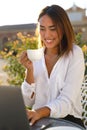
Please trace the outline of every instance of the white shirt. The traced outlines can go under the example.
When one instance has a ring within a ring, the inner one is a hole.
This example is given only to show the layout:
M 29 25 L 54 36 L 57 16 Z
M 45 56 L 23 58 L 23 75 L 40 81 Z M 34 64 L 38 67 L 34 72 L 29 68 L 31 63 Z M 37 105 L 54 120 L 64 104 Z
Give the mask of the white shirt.
M 57 62 L 53 68 L 51 74 L 50 73 L 50 78 L 48 77 L 47 68 L 46 68 L 44 56 L 43 57 L 41 60 L 33 62 L 34 70 L 34 77 L 35 83 L 31 84 L 31 85 L 29 84 L 25 81 L 23 82 L 21 87 L 25 105 L 32 106 L 33 109 L 35 109 L 46 106 L 50 108 L 51 110 L 50 117 L 59 118 L 61 118 L 66 116 L 69 114 L 79 118 L 81 118 L 82 111 L 81 96 L 81 89 L 82 83 L 84 76 L 84 72 L 85 68 L 84 63 L 84 58 L 83 53 L 80 47 L 76 45 L 73 45 L 73 52 L 70 52 L 68 56 L 62 56 Z M 35 94 L 33 98 L 31 98 L 32 92 L 36 93 Z

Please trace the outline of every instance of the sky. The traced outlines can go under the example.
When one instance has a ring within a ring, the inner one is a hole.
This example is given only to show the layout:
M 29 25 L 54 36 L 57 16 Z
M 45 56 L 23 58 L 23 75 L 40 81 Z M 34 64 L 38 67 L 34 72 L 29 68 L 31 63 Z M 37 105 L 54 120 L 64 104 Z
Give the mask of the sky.
M 23 24 L 36 23 L 37 23 L 38 16 L 42 8 L 43 8 L 48 5 L 57 4 L 64 8 L 65 10 L 69 8 L 75 4 L 80 7 L 82 8 L 86 8 L 87 10 L 87 0 L 0 0 L 0 26 L 9 25 Z

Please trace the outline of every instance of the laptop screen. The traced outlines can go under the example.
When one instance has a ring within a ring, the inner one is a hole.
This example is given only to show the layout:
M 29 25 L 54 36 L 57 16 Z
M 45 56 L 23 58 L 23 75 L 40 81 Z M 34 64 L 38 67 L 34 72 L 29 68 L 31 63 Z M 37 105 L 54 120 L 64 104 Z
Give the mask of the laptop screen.
M 27 119 L 25 108 L 23 99 L 20 87 L 16 87 L 10 86 L 11 87 L 5 86 L 0 86 L 0 130 L 29 130 L 29 123 Z

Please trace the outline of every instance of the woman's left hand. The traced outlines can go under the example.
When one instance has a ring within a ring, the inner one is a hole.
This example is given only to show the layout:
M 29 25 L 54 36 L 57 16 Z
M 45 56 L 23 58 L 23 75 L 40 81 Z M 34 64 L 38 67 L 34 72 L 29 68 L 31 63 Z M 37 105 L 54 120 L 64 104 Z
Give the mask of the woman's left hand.
M 30 110 L 28 109 L 26 110 L 27 114 L 28 120 L 30 120 L 30 125 L 33 125 L 35 122 L 44 117 L 46 117 L 50 116 L 50 110 L 51 112 L 50 108 L 46 107 L 41 107 L 43 108 L 40 108 L 36 110 Z
M 38 120 L 41 118 L 39 113 L 37 111 L 33 110 L 26 109 L 28 110 L 26 110 L 28 119 L 30 121 L 30 125 L 32 125 Z

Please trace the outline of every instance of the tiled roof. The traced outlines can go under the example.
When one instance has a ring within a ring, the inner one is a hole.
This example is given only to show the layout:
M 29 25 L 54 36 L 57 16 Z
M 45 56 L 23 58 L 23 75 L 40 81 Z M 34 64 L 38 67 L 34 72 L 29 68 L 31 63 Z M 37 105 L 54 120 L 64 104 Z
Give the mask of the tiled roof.
M 82 11 L 86 9 L 81 8 L 74 4 L 72 4 L 74 5 L 65 11 L 69 12 L 76 11 Z
M 33 24 L 26 24 L 12 25 L 0 26 L 0 33 L 5 31 L 6 32 L 10 31 L 9 32 L 15 31 L 19 30 L 17 31 L 26 30 L 35 30 L 36 28 L 36 24 L 32 23 Z

